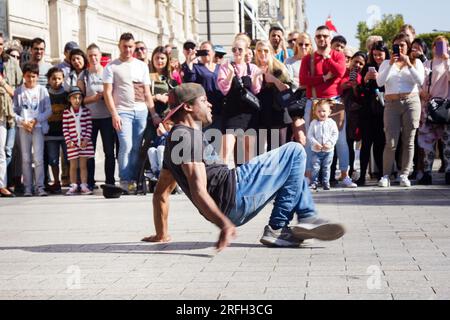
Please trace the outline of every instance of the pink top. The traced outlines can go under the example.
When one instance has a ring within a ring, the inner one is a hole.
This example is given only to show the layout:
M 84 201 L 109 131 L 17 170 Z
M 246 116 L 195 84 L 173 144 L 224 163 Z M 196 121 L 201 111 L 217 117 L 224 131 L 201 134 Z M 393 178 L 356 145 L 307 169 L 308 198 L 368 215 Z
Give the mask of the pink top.
M 231 88 L 232 81 L 227 81 L 227 78 L 230 72 L 228 68 L 228 62 L 220 66 L 217 80 L 218 86 L 221 92 L 226 96 L 229 92 Z M 262 84 L 263 77 L 259 76 L 256 81 L 252 81 L 252 93 L 257 94 L 260 92 Z M 241 77 L 247 75 L 247 64 L 239 64 L 235 65 L 239 76 Z M 255 73 L 260 69 L 254 64 L 250 64 L 250 68 L 252 80 Z
M 430 93 L 431 97 L 450 99 L 450 60 L 445 61 L 436 57 L 433 61 L 433 67 L 432 82 Z M 431 65 L 431 61 L 427 61 L 424 63 L 425 71 L 425 81 L 423 87 L 422 86 L 423 91 L 428 92 L 429 82 L 429 76 Z

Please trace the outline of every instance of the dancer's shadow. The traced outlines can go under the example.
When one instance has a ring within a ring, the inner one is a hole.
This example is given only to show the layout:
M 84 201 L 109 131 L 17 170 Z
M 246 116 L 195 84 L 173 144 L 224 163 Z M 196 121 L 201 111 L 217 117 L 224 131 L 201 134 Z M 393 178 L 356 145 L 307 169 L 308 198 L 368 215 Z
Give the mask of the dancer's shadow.
M 103 253 L 126 254 L 161 254 L 180 255 L 204 258 L 212 258 L 215 254 L 182 252 L 175 251 L 187 251 L 207 249 L 215 250 L 216 243 L 212 242 L 181 242 L 159 243 L 152 244 L 148 243 L 141 243 L 127 242 L 125 243 L 108 243 L 86 244 L 58 244 L 48 245 L 13 247 L 0 247 L 0 251 L 11 250 L 21 250 L 36 253 Z M 231 243 L 230 248 L 260 248 L 264 249 L 265 247 L 259 244 L 245 243 Z M 290 249 L 298 250 L 302 248 L 292 248 Z M 303 249 L 310 249 L 313 247 L 306 247 Z

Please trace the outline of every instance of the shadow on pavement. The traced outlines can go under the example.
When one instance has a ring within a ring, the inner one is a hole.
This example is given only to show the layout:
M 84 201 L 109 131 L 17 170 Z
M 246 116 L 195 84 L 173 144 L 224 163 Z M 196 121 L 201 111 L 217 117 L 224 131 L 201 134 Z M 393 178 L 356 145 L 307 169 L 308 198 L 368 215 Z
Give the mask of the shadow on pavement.
M 173 242 L 169 243 L 144 244 L 132 243 L 109 243 L 87 244 L 61 244 L 45 245 L 26 247 L 0 247 L 0 251 L 11 250 L 21 250 L 36 253 L 103 253 L 126 254 L 160 254 L 181 255 L 205 258 L 210 258 L 214 257 L 214 254 L 208 254 L 181 252 L 173 252 L 176 251 L 186 251 L 208 249 L 216 250 L 215 249 L 216 242 Z M 258 248 L 267 249 L 263 245 L 248 243 L 233 243 L 229 246 L 232 248 Z M 292 249 L 296 250 L 301 249 L 321 249 L 321 247 L 309 247 L 295 248 L 281 248 L 284 249 Z
M 392 187 L 390 189 L 368 188 L 348 189 L 344 191 L 339 190 L 335 190 L 331 192 L 324 192 L 320 191 L 314 193 L 314 198 L 318 204 L 331 204 L 335 205 L 336 203 L 363 206 L 446 206 L 450 206 L 450 188 L 428 188 L 424 187 L 419 189 L 403 189 Z

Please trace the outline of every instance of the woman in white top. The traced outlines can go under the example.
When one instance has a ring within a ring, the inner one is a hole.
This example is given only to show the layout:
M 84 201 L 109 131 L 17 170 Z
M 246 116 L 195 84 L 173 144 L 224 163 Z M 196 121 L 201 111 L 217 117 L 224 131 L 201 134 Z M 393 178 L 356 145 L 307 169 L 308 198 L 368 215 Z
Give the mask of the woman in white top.
M 304 90 L 306 89 L 301 87 L 299 79 L 300 75 L 300 70 L 303 57 L 309 54 L 313 54 L 313 43 L 311 37 L 306 33 L 300 33 L 296 41 L 294 51 L 294 56 L 289 58 L 285 62 L 286 66 L 290 75 L 291 79 L 293 79 L 293 91 L 300 90 Z M 293 137 L 295 141 L 300 143 L 305 146 L 306 144 L 306 135 L 305 122 L 303 118 L 298 115 L 291 114 L 292 120 L 292 129 Z
M 385 102 L 384 121 L 386 141 L 383 157 L 383 176 L 379 182 L 379 187 L 390 187 L 390 182 L 389 178 L 392 170 L 400 133 L 402 134 L 402 160 L 400 180 L 401 187 L 410 187 L 411 184 L 408 178 L 412 165 L 414 153 L 414 143 L 416 131 L 419 126 L 421 106 L 419 91 L 424 81 L 424 67 L 422 63 L 419 59 L 415 59 L 411 54 L 411 43 L 408 36 L 403 33 L 399 33 L 393 40 L 394 47 L 399 46 L 399 53 L 394 52 L 390 60 L 384 61 L 380 67 L 377 83 L 380 87 L 385 86 Z

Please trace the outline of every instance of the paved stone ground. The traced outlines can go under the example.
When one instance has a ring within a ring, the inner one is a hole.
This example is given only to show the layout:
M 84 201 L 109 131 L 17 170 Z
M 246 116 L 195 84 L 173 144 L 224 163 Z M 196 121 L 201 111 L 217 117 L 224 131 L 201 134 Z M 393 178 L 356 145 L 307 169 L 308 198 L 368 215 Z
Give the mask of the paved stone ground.
M 0 199 L 0 299 L 262 299 L 450 299 L 450 188 L 443 186 L 417 187 L 407 190 L 396 187 L 386 190 L 371 187 L 354 190 L 335 189 L 330 192 L 319 192 L 314 195 L 321 215 L 345 224 L 348 230 L 345 237 L 332 243 L 316 242 L 305 248 L 293 249 L 265 248 L 258 242 L 270 213 L 270 206 L 248 225 L 238 229 L 238 237 L 228 249 L 218 255 L 213 248 L 219 231 L 202 218 L 184 196 L 173 196 L 171 202 L 170 228 L 173 242 L 169 244 L 151 244 L 138 242 L 141 238 L 153 233 L 151 202 L 151 196 L 132 196 L 114 200 L 103 199 L 100 194 L 89 197 L 64 197 Z

